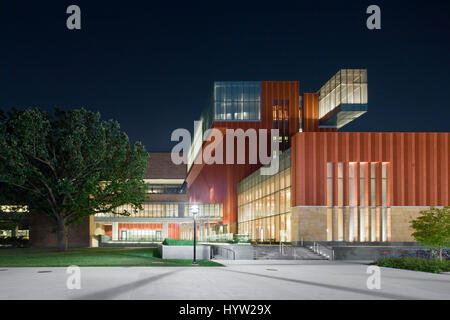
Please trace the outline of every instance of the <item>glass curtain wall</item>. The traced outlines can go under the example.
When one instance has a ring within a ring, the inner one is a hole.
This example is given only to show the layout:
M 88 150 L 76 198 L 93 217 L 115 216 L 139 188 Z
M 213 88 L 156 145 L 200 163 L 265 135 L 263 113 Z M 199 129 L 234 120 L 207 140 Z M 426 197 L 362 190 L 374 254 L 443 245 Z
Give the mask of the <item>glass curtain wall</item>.
M 202 217 L 223 217 L 222 203 L 212 203 L 198 204 L 194 204 L 190 204 L 185 206 L 184 209 L 184 217 L 193 217 L 192 210 L 192 206 L 196 205 L 197 207 L 198 205 L 198 212 L 197 217 L 201 218 Z
M 319 91 L 319 118 L 321 118 L 338 106 L 342 104 L 368 104 L 367 69 L 342 69 L 335 74 L 332 78 L 323 85 Z
M 280 155 L 280 169 L 277 174 L 269 176 L 261 175 L 259 170 L 249 176 L 240 182 L 238 186 L 238 234 L 246 236 L 254 241 L 269 242 L 291 241 L 291 234 L 290 230 L 291 220 L 291 153 L 289 149 Z
M 97 213 L 95 217 L 105 217 L 120 218 L 120 214 L 131 213 L 125 217 L 138 218 L 167 218 L 188 217 L 192 217 L 191 206 L 194 204 L 184 203 L 158 203 L 155 202 L 142 204 L 143 209 L 136 212 L 134 212 L 131 205 L 125 205 L 115 209 L 117 214 L 109 213 Z M 221 203 L 205 203 L 203 204 L 196 204 L 199 209 L 198 217 L 202 217 L 223 218 L 223 208 Z
M 214 120 L 219 121 L 231 121 L 235 120 L 258 121 L 261 119 L 261 82 L 257 81 L 227 81 L 223 82 L 214 82 Z

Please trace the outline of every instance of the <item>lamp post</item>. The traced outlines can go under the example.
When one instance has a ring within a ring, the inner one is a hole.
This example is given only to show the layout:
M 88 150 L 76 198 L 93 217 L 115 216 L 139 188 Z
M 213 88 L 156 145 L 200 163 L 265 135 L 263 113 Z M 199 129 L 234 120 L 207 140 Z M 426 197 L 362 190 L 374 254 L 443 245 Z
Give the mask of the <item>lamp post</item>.
M 199 209 L 197 205 L 192 205 L 191 207 L 191 211 L 193 215 L 193 221 L 194 228 L 193 239 L 193 260 L 192 264 L 195 265 L 199 264 L 198 263 L 196 260 L 196 217 L 198 213 Z

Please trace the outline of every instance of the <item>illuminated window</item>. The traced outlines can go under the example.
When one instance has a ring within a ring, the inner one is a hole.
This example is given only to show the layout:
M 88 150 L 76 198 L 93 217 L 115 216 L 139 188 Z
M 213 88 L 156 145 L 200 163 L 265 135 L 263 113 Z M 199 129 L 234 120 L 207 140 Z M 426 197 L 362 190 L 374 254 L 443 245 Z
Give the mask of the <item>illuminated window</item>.
M 247 234 L 249 238 L 258 241 L 290 241 L 290 218 L 288 218 L 291 208 L 291 192 L 290 149 L 281 155 L 280 160 L 280 169 L 277 174 L 270 176 L 262 176 L 259 169 L 239 183 L 238 188 L 238 234 Z M 254 196 L 250 197 L 240 196 L 251 192 Z
M 249 81 L 227 81 L 223 82 L 214 82 L 214 120 L 218 121 L 222 120 L 231 121 L 240 120 L 255 121 L 260 120 L 261 112 L 261 82 Z

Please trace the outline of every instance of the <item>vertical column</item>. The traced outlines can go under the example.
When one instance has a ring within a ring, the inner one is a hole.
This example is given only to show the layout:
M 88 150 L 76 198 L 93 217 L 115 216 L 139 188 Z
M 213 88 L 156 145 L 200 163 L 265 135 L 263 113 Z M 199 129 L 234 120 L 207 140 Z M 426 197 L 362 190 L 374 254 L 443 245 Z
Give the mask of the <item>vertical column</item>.
M 350 242 L 357 241 L 358 237 L 357 214 L 357 194 L 356 189 L 357 187 L 355 182 L 356 178 L 355 175 L 355 171 L 356 163 L 350 163 L 349 166 L 349 180 L 348 178 L 349 184 L 349 205 L 350 215 L 348 228 L 349 230 L 349 238 L 348 238 Z
M 112 240 L 116 240 L 117 241 L 119 237 L 118 222 L 113 222 L 112 225 Z
M 387 229 L 388 225 L 387 200 L 387 165 L 386 163 L 382 163 L 381 178 L 381 195 L 382 217 L 382 233 L 381 240 L 383 241 L 387 241 L 388 230 Z
M 327 162 L 327 198 L 326 196 L 327 202 L 327 241 L 333 241 L 333 208 L 332 210 L 333 204 L 333 165 L 330 161 L 328 164 Z
M 378 242 L 382 240 L 382 224 L 381 220 L 382 212 L 381 206 L 382 208 L 381 193 L 381 163 L 376 163 L 376 176 L 375 180 L 376 180 L 375 190 L 376 196 L 375 194 L 376 202 L 376 237 L 375 241 L 377 241 Z
M 338 241 L 344 241 L 344 216 L 343 207 L 344 201 L 343 203 L 344 187 L 344 180 L 343 176 L 344 166 L 342 162 L 339 162 L 338 165 L 338 220 L 337 218 L 338 226 Z
M 377 172 L 377 167 L 378 167 L 377 163 L 370 163 L 370 241 L 374 242 L 375 240 L 376 242 L 377 234 L 377 228 L 376 209 L 377 203 L 376 198 L 377 182 L 376 184 Z
M 162 239 L 169 238 L 168 226 L 168 222 L 163 222 L 162 225 Z
M 361 242 L 367 241 L 367 232 L 366 228 L 367 220 L 366 213 L 367 209 L 366 188 L 366 175 L 367 163 L 360 163 L 360 172 L 359 176 L 360 180 L 359 187 L 360 187 L 359 192 L 360 203 L 359 210 L 359 229 L 360 233 L 359 237 Z
M 18 226 L 14 226 L 11 230 L 11 237 L 14 238 L 17 236 Z

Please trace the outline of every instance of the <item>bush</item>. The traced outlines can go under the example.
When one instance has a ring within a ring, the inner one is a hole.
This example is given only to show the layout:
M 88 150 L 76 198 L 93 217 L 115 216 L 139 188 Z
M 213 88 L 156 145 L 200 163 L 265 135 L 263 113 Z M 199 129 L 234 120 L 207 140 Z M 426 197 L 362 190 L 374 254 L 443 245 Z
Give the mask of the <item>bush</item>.
M 4 237 L 0 238 L 0 245 L 10 246 L 14 247 L 21 248 L 27 247 L 29 242 L 28 238 L 22 237 Z
M 404 258 L 383 258 L 376 261 L 375 263 L 377 266 L 395 268 L 402 269 L 435 273 L 450 272 L 450 260 L 439 261 L 438 259 L 428 259 L 418 258 L 406 257 Z
M 162 244 L 164 245 L 175 246 L 193 246 L 193 240 L 183 240 L 166 238 L 163 242 Z

